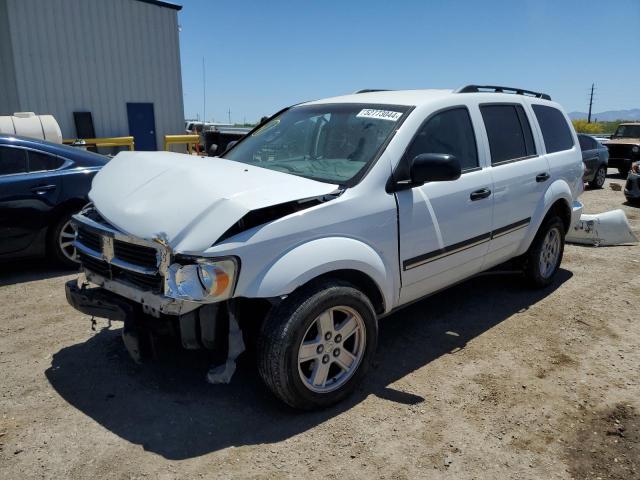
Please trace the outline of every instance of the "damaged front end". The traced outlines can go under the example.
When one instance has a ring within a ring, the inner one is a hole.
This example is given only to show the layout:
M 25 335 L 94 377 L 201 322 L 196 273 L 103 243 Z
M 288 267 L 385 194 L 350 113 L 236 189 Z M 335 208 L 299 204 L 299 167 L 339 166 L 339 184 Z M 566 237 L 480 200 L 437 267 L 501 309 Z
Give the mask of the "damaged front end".
M 204 349 L 216 352 L 223 363 L 210 371 L 209 381 L 228 381 L 235 366 L 235 359 L 244 349 L 242 335 L 231 299 L 237 278 L 239 263 L 236 258 L 228 257 L 214 259 L 175 255 L 166 241 L 160 238 L 148 241 L 123 233 L 105 221 L 93 207 L 89 207 L 73 218 L 77 231 L 75 245 L 82 272 L 78 279 L 69 281 L 66 286 L 66 296 L 71 306 L 87 315 L 125 322 L 122 334 L 125 345 L 132 358 L 138 362 L 156 355 L 160 343 L 168 338 L 178 339 L 182 347 L 189 350 Z

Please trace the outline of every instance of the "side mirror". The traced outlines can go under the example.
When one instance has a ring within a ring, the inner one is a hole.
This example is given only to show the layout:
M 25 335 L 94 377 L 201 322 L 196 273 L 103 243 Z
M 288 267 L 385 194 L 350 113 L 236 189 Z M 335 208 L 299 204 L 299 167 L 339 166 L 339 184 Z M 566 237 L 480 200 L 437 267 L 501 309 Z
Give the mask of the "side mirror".
M 216 144 L 211 144 L 209 148 L 208 155 L 212 157 L 215 157 L 218 151 L 218 145 Z
M 410 176 L 412 185 L 421 185 L 427 182 L 436 181 L 450 181 L 458 179 L 461 175 L 461 168 L 460 163 L 455 156 L 447 154 L 428 153 L 418 155 L 412 160 L 410 168 Z

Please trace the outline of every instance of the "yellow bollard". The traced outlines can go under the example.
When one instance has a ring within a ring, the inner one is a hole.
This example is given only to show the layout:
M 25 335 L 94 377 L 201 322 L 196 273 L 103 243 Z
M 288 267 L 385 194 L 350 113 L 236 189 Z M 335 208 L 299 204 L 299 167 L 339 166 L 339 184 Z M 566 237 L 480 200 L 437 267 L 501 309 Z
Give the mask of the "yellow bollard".
M 165 152 L 170 150 L 169 146 L 175 144 L 187 144 L 188 153 L 191 154 L 194 146 L 196 146 L 196 150 L 199 143 L 200 137 L 196 134 L 184 134 L 180 135 L 164 135 L 164 148 Z

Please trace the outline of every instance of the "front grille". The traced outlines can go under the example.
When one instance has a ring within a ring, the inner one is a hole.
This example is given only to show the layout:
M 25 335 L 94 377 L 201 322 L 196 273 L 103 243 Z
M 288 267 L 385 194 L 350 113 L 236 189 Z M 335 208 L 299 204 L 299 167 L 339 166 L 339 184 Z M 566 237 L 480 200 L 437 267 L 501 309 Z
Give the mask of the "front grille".
M 153 247 L 130 243 L 120 240 L 113 240 L 113 258 L 132 265 L 132 268 L 139 267 L 147 268 L 157 273 L 151 274 L 140 273 L 120 266 L 111 264 L 105 260 L 87 254 L 78 249 L 78 259 L 85 269 L 111 280 L 119 280 L 143 290 L 161 293 L 163 285 L 163 278 L 158 272 L 157 250 Z M 79 223 L 76 241 L 86 247 L 98 253 L 103 254 L 103 243 L 101 234 Z
M 150 290 L 157 293 L 161 291 L 162 287 L 162 277 L 158 274 L 152 275 L 142 274 L 111 265 L 112 277 L 114 279 L 122 280 L 144 290 Z
M 108 263 L 85 254 L 78 250 L 78 259 L 83 267 L 91 271 L 107 278 L 111 278 L 110 267 Z
M 81 252 L 78 252 L 78 259 L 84 268 L 89 271 L 97 274 L 111 280 L 119 280 L 130 284 L 140 289 L 157 293 L 161 293 L 163 283 L 162 278 L 159 274 L 151 275 L 142 274 L 124 269 L 110 264 L 103 260 L 96 259 Z
M 97 252 L 101 252 L 102 248 L 102 242 L 100 236 L 94 232 L 79 226 L 77 234 L 77 241 Z
M 157 268 L 157 251 L 155 248 L 134 244 L 123 242 L 124 241 L 114 240 L 114 257 L 132 264 L 153 269 Z
M 632 145 L 616 144 L 606 144 L 609 151 L 609 156 L 612 158 L 623 158 L 630 159 L 632 156 Z

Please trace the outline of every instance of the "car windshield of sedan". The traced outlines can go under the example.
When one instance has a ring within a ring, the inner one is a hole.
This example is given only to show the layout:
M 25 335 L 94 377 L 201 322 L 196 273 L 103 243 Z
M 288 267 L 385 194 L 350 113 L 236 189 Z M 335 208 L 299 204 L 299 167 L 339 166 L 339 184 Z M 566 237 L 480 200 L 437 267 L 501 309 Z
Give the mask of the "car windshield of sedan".
M 365 167 L 376 159 L 383 146 L 397 128 L 410 107 L 389 105 L 345 104 L 322 104 L 294 107 L 277 116 L 246 137 L 223 156 L 227 159 L 329 183 L 347 184 L 366 171 Z
M 614 138 L 640 138 L 640 125 L 619 125 L 613 137 Z

